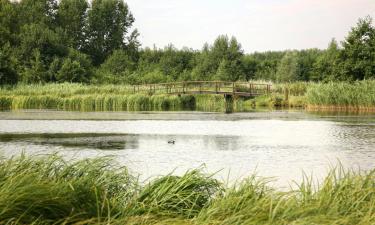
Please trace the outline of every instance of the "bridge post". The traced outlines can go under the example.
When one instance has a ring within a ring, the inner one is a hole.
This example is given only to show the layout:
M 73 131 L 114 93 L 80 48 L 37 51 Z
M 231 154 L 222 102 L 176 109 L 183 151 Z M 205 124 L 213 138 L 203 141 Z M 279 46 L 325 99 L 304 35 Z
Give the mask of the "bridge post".
M 224 94 L 225 104 L 225 113 L 232 113 L 234 110 L 234 95 L 228 94 Z
M 218 82 L 216 80 L 215 85 L 215 92 L 218 93 Z
M 232 83 L 232 87 L 233 97 L 235 94 L 235 82 Z

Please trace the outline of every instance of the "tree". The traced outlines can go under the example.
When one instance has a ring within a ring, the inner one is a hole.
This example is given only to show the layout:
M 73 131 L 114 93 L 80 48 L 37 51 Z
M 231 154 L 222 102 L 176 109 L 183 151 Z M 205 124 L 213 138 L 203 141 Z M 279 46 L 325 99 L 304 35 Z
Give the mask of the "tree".
M 373 78 L 375 77 L 375 29 L 372 23 L 372 18 L 368 16 L 368 17 L 359 20 L 356 27 L 352 28 L 348 35 L 342 43 L 343 48 L 341 52 L 340 57 L 343 62 L 340 66 L 341 72 L 338 78 L 342 80 L 359 80 Z
M 49 27 L 49 28 L 53 28 L 56 24 L 56 16 L 58 5 L 57 0 L 21 0 L 18 5 L 18 21 L 21 27 L 26 24 L 43 24 Z
M 21 59 L 26 62 L 30 60 L 30 53 L 37 49 L 40 54 L 41 59 L 47 65 L 53 61 L 54 57 L 62 57 L 67 55 L 67 47 L 63 43 L 61 35 L 53 31 L 43 24 L 30 24 L 22 27 L 20 35 L 19 34 L 20 44 L 18 50 Z
M 276 78 L 278 82 L 287 82 L 296 81 L 298 78 L 298 53 L 295 51 L 290 51 L 285 54 L 277 68 Z
M 230 40 L 227 35 L 222 35 L 217 38 L 212 46 L 205 45 L 203 49 L 201 54 L 197 56 L 198 58 L 196 67 L 193 71 L 193 76 L 197 79 L 209 80 L 215 78 L 219 78 L 217 74 L 220 64 L 223 64 L 222 67 L 223 70 L 225 66 L 226 70 L 231 72 L 230 77 L 221 77 L 224 74 L 222 70 L 220 77 L 220 79 L 231 80 L 236 80 L 241 77 L 244 78 L 244 76 L 241 65 L 241 61 L 243 54 L 241 46 L 238 42 L 234 36 Z
M 328 47 L 317 59 L 313 67 L 314 71 L 314 75 L 311 78 L 311 80 L 316 81 L 320 81 L 324 80 L 325 81 L 334 80 L 338 73 L 338 69 L 339 59 L 340 50 L 338 44 L 334 38 L 330 43 Z
M 87 0 L 61 0 L 57 13 L 57 24 L 65 31 L 67 35 L 70 39 L 69 46 L 77 50 L 81 49 L 84 45 L 85 41 L 85 32 L 87 16 L 88 4 Z
M 69 55 L 63 60 L 62 65 L 56 76 L 56 80 L 60 82 L 78 82 L 85 83 L 89 82 L 92 75 L 91 67 L 92 68 L 91 62 L 88 56 L 73 49 L 69 49 Z
M 246 56 L 242 57 L 241 62 L 243 68 L 244 78 L 247 81 L 255 78 L 255 75 L 257 70 L 258 62 L 250 55 L 244 55 Z
M 192 50 L 187 48 L 184 48 L 180 50 L 176 49 L 172 44 L 169 44 L 162 52 L 158 65 L 159 68 L 161 72 L 167 76 L 171 77 L 173 80 L 177 80 L 178 78 L 184 71 L 191 70 L 193 66 L 192 64 L 193 58 L 193 54 L 194 54 Z
M 22 75 L 22 80 L 27 83 L 44 83 L 46 80 L 47 75 L 46 73 L 46 69 L 43 62 L 41 58 L 41 54 L 38 49 L 34 49 L 32 53 L 32 57 L 30 60 L 30 65 L 24 69 L 24 71 Z
M 127 5 L 121 0 L 93 0 L 91 8 L 88 12 L 87 39 L 86 53 L 91 56 L 95 65 L 100 65 L 115 49 L 124 49 L 128 43 L 126 36 L 135 19 L 130 12 Z
M 15 4 L 10 2 L 9 0 L 0 0 L 0 46 L 2 46 L 8 43 L 15 43 L 16 39 L 16 33 L 18 28 L 17 23 L 17 13 L 15 8 Z
M 9 43 L 6 44 L 0 48 L 0 85 L 5 84 L 13 84 L 17 83 L 18 79 L 18 75 L 16 71 L 16 60 L 12 54 L 12 50 Z
M 100 67 L 98 71 L 99 74 L 98 79 L 104 81 L 102 82 L 107 82 L 111 83 L 126 79 L 126 76 L 132 75 L 131 74 L 135 71 L 136 67 L 136 63 L 132 61 L 132 60 L 124 50 L 115 50 Z
M 312 77 L 317 76 L 313 73 L 315 72 L 314 67 L 315 64 L 318 58 L 322 53 L 322 51 L 317 49 L 305 49 L 307 50 L 302 50 L 298 51 L 297 56 L 298 67 L 297 74 L 297 80 L 305 81 L 309 81 Z

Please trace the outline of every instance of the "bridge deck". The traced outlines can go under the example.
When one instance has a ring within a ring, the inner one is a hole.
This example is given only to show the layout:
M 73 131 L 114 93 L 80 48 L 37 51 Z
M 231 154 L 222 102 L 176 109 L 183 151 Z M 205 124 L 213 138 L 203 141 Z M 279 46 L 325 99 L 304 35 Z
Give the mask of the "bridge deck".
M 157 94 L 169 94 L 173 95 L 184 94 L 218 94 L 238 96 L 249 97 L 253 97 L 261 95 L 268 94 L 271 92 L 271 84 L 261 84 L 245 82 L 236 82 L 214 81 L 187 81 L 185 82 L 162 83 L 156 84 L 151 84 L 137 85 L 133 86 L 133 93 L 147 93 L 152 95 Z

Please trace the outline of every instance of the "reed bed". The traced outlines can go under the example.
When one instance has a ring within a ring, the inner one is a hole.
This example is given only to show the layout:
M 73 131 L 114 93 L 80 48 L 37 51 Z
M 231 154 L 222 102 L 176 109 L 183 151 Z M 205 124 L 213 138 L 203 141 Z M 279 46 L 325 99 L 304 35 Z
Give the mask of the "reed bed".
M 196 109 L 200 111 L 214 111 L 216 112 L 225 110 L 225 99 L 223 95 L 197 95 L 196 98 Z
M 100 85 L 102 86 L 65 83 L 61 84 L 31 85 L 19 85 L 15 87 L 0 87 L 0 109 L 49 109 L 83 111 L 135 111 L 166 110 L 192 110 L 221 112 L 226 111 L 230 108 L 235 111 L 250 111 L 257 107 L 301 107 L 309 110 L 326 111 L 375 111 L 375 80 L 364 80 L 366 81 L 346 82 L 314 83 L 302 82 L 275 84 L 272 87 L 272 93 L 267 95 L 262 95 L 250 100 L 237 98 L 230 104 L 227 103 L 223 95 L 184 95 L 178 96 L 163 94 L 152 95 L 148 93 L 134 93 L 134 89 L 132 86 L 120 85 Z
M 285 92 L 288 92 L 289 95 L 294 96 L 304 96 L 306 93 L 310 85 L 314 83 L 310 82 L 293 82 L 291 83 L 279 83 L 273 84 L 272 89 L 273 92 L 276 93 L 281 94 L 285 94 Z
M 0 165 L 0 224 L 157 224 L 354 224 L 372 224 L 375 220 L 375 170 L 365 172 L 344 170 L 341 166 L 332 170 L 320 185 L 314 185 L 311 177 L 306 177 L 296 188 L 289 191 L 280 191 L 269 187 L 268 180 L 254 175 L 232 187 L 226 187 L 222 183 L 203 173 L 199 169 L 188 171 L 183 176 L 166 175 L 142 184 L 123 167 L 118 167 L 110 158 L 102 158 L 68 162 L 56 155 L 48 156 L 27 156 L 23 155 L 17 158 L 2 159 Z
M 26 96 L 28 95 L 10 96 L 0 96 L 0 108 L 5 109 L 11 109 L 15 110 L 22 109 L 52 109 L 72 111 L 139 111 L 162 110 L 178 110 L 195 108 L 195 102 L 191 98 L 185 96 L 181 97 L 169 95 L 161 95 L 153 96 L 138 94 L 123 95 L 113 94 L 85 94 L 83 95 L 77 95 L 66 97 L 61 97 L 54 95 L 34 95 Z
M 309 110 L 310 109 L 333 110 L 358 111 L 367 111 L 365 110 L 375 111 L 375 80 L 367 80 L 365 81 L 358 81 L 349 83 L 347 82 L 340 82 L 320 83 L 312 84 L 309 88 L 306 95 Z

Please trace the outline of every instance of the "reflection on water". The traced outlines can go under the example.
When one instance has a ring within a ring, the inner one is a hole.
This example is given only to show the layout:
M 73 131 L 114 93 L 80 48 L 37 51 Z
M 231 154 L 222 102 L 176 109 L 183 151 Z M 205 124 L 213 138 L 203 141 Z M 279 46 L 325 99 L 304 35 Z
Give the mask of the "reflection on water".
M 65 133 L 51 134 L 46 133 L 38 134 L 11 134 L 0 134 L 0 142 L 13 142 L 25 143 L 35 145 L 48 145 L 64 147 L 87 148 L 91 149 L 108 150 L 114 150 L 133 149 L 138 148 L 138 137 L 135 135 L 131 135 L 107 134 L 92 134 L 88 133 L 72 134 L 63 134 Z
M 285 186 L 291 181 L 301 179 L 302 169 L 308 174 L 312 173 L 318 178 L 324 177 L 330 165 L 336 165 L 339 160 L 345 167 L 352 168 L 373 169 L 375 165 L 375 126 L 374 119 L 367 115 L 365 120 L 357 117 L 353 120 L 336 118 L 331 120 L 326 118 L 321 120 L 299 113 L 295 119 L 289 112 L 287 116 L 281 116 L 278 111 L 273 118 L 272 113 L 262 117 L 254 117 L 254 115 L 232 115 L 228 117 L 237 118 L 229 120 L 224 114 L 214 114 L 210 120 L 207 114 L 193 113 L 181 114 L 182 120 L 160 119 L 161 115 L 157 114 L 157 120 L 152 120 L 153 114 L 148 114 L 147 119 L 117 120 L 0 120 L 0 151 L 6 155 L 13 155 L 25 151 L 33 154 L 58 152 L 69 158 L 79 158 L 111 155 L 120 163 L 127 166 L 135 173 L 141 174 L 141 179 L 169 173 L 173 171 L 178 174 L 190 169 L 205 165 L 206 171 L 211 172 L 217 172 L 216 177 L 225 180 L 228 176 L 230 181 L 241 179 L 256 171 L 260 176 L 277 177 L 276 185 Z M 174 144 L 167 143 L 174 139 Z

